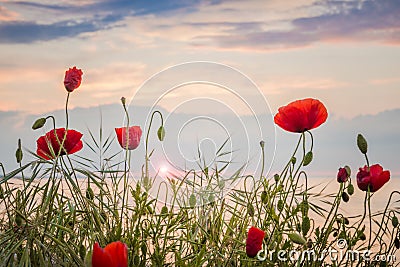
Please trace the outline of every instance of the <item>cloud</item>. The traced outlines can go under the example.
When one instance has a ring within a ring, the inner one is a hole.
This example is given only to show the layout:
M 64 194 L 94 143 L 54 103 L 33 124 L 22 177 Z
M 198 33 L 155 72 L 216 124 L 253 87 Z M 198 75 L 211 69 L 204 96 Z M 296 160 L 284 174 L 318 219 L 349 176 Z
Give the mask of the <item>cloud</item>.
M 312 16 L 295 18 L 290 21 L 291 29 L 287 30 L 251 30 L 246 34 L 235 34 L 239 27 L 239 25 L 224 34 L 219 36 L 199 36 L 198 41 L 215 41 L 220 47 L 234 49 L 234 48 L 251 49 L 257 48 L 262 50 L 266 50 L 274 48 L 290 48 L 307 46 L 317 42 L 360 41 L 373 41 L 389 43 L 399 43 L 400 37 L 400 3 L 396 1 L 388 0 L 367 0 L 362 2 L 354 1 L 334 1 L 330 0 L 315 4 L 314 8 L 324 9 L 323 13 L 318 15 Z
M 131 16 L 141 16 L 149 14 L 159 14 L 171 12 L 184 8 L 187 8 L 196 3 L 196 1 L 153 1 L 155 2 L 123 0 L 124 1 L 109 1 L 89 2 L 77 4 L 65 3 L 58 4 L 20 1 L 3 3 L 18 11 L 23 18 L 17 21 L 10 11 L 3 7 L 0 10 L 0 19 L 4 17 L 3 21 L 0 25 L 0 43 L 30 43 L 38 41 L 47 41 L 57 39 L 63 37 L 74 37 L 84 33 L 88 33 L 120 26 L 119 22 L 123 23 L 124 19 Z M 46 16 L 43 16 L 43 12 L 46 12 Z
M 3 21 L 11 21 L 17 19 L 18 15 L 16 12 L 11 11 L 4 7 L 0 6 L 0 22 Z

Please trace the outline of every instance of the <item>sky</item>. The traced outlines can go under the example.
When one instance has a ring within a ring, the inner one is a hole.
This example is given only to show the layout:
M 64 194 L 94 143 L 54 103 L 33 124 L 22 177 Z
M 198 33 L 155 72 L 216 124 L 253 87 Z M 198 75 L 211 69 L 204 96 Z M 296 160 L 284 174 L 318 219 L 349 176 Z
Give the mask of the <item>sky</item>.
M 111 110 L 101 113 L 110 133 L 124 121 L 119 100 L 123 96 L 130 100 L 134 123 L 146 125 L 150 108 L 160 108 L 170 120 L 169 129 L 189 129 L 186 139 L 179 145 L 179 132 L 172 131 L 174 149 L 169 150 L 167 145 L 162 149 L 175 155 L 189 153 L 184 159 L 193 158 L 195 153 L 183 152 L 194 142 L 210 141 L 206 148 L 218 146 L 227 133 L 247 142 L 236 141 L 232 149 L 245 150 L 246 160 L 259 157 L 257 145 L 261 138 L 267 140 L 270 166 L 278 168 L 289 155 L 297 137 L 274 128 L 271 117 L 279 107 L 297 99 L 309 97 L 320 99 L 327 107 L 329 114 L 328 122 L 315 131 L 320 159 L 316 158 L 315 175 L 333 175 L 341 163 L 351 162 L 355 169 L 364 164 L 353 143 L 359 131 L 372 141 L 371 157 L 391 169 L 393 173 L 400 173 L 400 163 L 398 159 L 400 126 L 400 48 L 400 2 L 395 0 L 333 0 L 317 1 L 307 0 L 289 1 L 283 0 L 217 1 L 174 0 L 168 1 L 105 0 L 61 1 L 44 0 L 10 1 L 0 0 L 0 125 L 3 137 L 0 143 L 2 149 L 0 161 L 12 168 L 15 164 L 9 155 L 13 155 L 17 138 L 21 137 L 27 149 L 35 150 L 35 140 L 40 133 L 30 131 L 30 126 L 37 116 L 57 113 L 61 127 L 66 93 L 62 83 L 65 70 L 75 65 L 84 72 L 82 85 L 71 96 L 69 108 L 86 115 L 76 116 L 76 126 L 82 127 L 99 122 L 99 110 Z M 223 130 L 205 131 L 214 127 Z M 259 129 L 253 122 L 262 123 Z M 186 164 L 185 160 L 178 160 L 179 164 Z M 207 121 L 198 122 L 203 116 Z

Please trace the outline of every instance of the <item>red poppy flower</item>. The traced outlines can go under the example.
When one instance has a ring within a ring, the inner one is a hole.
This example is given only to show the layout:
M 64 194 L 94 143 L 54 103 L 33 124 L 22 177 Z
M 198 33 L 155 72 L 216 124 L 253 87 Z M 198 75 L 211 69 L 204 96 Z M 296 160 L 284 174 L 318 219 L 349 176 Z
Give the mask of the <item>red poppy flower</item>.
M 81 69 L 78 69 L 74 66 L 72 69 L 70 68 L 66 71 L 64 81 L 64 85 L 67 91 L 70 92 L 74 91 L 76 89 L 80 86 L 82 78 L 83 73 Z
M 387 170 L 383 171 L 383 167 L 378 164 L 376 164 L 369 167 L 365 165 L 363 168 L 359 168 L 359 171 L 357 175 L 357 184 L 361 191 L 367 191 L 369 186 L 371 192 L 375 192 L 380 189 L 383 185 L 389 181 L 390 177 L 390 171 Z
M 246 254 L 250 257 L 255 257 L 257 254 L 262 248 L 262 244 L 265 234 L 265 232 L 253 226 L 249 229 L 246 244 Z
M 128 149 L 131 150 L 135 149 L 139 146 L 140 140 L 142 133 L 140 126 L 130 126 L 128 130 L 128 135 L 126 139 L 126 127 L 119 128 L 115 128 L 115 130 L 119 144 L 124 149 L 126 149 L 128 143 Z
M 339 168 L 337 176 L 337 180 L 339 183 L 343 183 L 347 181 L 349 177 L 349 175 L 346 169 L 347 168 Z
M 93 247 L 92 262 L 92 267 L 128 267 L 128 255 L 127 257 L 128 252 L 127 245 L 119 241 L 109 243 L 104 249 L 100 247 L 98 243 L 96 242 Z
M 319 126 L 326 121 L 328 115 L 327 110 L 323 104 L 323 103 L 316 99 L 308 98 L 306 99 L 298 100 L 290 103 L 286 106 L 280 107 L 277 114 L 275 115 L 274 120 L 276 124 L 285 130 L 292 132 L 301 133 L 315 128 Z
M 55 130 L 51 130 L 44 135 L 37 139 L 37 155 L 45 159 L 52 159 L 59 154 L 62 155 L 68 154 L 72 154 L 82 149 L 83 145 L 81 138 L 83 136 L 80 132 L 73 130 L 68 130 L 67 133 L 65 132 L 65 128 L 59 128 Z M 63 145 L 64 149 L 60 152 L 61 146 L 65 134 L 66 133 L 65 140 Z

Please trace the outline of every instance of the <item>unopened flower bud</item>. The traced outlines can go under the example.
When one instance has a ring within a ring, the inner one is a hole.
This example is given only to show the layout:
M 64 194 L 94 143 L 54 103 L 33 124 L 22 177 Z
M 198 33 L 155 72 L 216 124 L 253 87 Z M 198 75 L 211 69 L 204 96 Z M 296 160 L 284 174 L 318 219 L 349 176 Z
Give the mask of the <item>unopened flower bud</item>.
M 344 202 L 348 202 L 349 200 L 349 195 L 345 192 L 343 192 L 341 198 L 342 196 L 342 198 Z
M 292 157 L 291 159 L 291 163 L 294 165 L 295 165 L 297 160 L 296 157 Z
M 45 124 L 46 122 L 46 118 L 40 118 L 36 120 L 32 126 L 33 131 L 34 130 L 42 128 Z
M 399 223 L 398 218 L 394 215 L 392 218 L 392 224 L 395 229 L 397 227 Z
M 313 159 L 313 155 L 312 151 L 310 151 L 305 155 L 303 163 L 303 166 L 308 166 L 306 165 L 310 164 Z
M 291 241 L 297 244 L 302 245 L 306 244 L 306 239 L 305 241 L 304 237 L 297 233 L 293 232 L 291 233 L 289 233 L 288 236 Z
M 254 216 L 255 210 L 254 211 L 254 207 L 250 202 L 247 206 L 247 212 L 249 216 Z
M 261 198 L 262 203 L 266 204 L 268 201 L 268 193 L 266 191 L 262 191 L 260 198 Z
M 353 195 L 354 193 L 354 186 L 351 184 L 349 184 L 347 188 L 347 192 L 349 195 Z
M 310 229 L 310 221 L 309 217 L 304 217 L 302 223 L 302 232 L 305 237 Z
M 92 200 L 94 199 L 94 193 L 91 187 L 88 187 L 86 191 L 86 197 L 87 199 Z
M 126 104 L 126 98 L 125 97 L 121 97 L 121 102 L 124 107 Z
M 261 140 L 263 141 L 260 141 L 260 145 L 262 149 L 263 148 L 265 147 L 265 141 Z
M 396 237 L 394 241 L 394 244 L 397 249 L 400 249 L 400 241 L 398 237 Z
M 275 182 L 278 182 L 280 178 L 279 174 L 275 174 L 274 177 Z
M 360 153 L 366 154 L 368 149 L 367 141 L 366 140 L 363 136 L 362 134 L 358 134 L 357 139 L 357 145 L 359 149 L 362 152 Z
M 157 133 L 158 139 L 161 141 L 163 141 L 165 136 L 165 130 L 163 126 L 161 125 L 158 130 Z
M 23 154 L 21 146 L 21 139 L 18 139 L 18 147 L 16 151 L 16 159 L 17 163 L 21 163 L 23 156 Z

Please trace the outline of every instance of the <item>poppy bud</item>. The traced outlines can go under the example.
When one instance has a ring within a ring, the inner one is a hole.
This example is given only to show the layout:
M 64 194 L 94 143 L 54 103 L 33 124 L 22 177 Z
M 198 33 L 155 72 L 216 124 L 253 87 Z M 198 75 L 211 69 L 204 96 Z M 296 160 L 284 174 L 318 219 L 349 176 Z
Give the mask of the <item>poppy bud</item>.
M 161 210 L 161 215 L 166 215 L 168 212 L 168 207 L 167 206 L 163 206 Z
M 393 216 L 392 219 L 392 224 L 395 229 L 398 225 L 399 224 L 398 219 L 396 216 Z
M 92 187 L 88 187 L 86 191 L 86 197 L 87 199 L 92 200 L 94 199 L 94 193 L 92 189 L 90 188 Z
M 250 202 L 247 206 L 247 212 L 249 216 L 254 216 L 255 211 L 253 206 Z
M 263 148 L 265 147 L 265 141 L 261 140 L 263 141 L 260 141 L 260 145 L 262 149 Z
M 45 125 L 46 121 L 46 118 L 40 118 L 36 120 L 32 126 L 32 129 L 35 130 L 41 128 Z
M 16 222 L 17 226 L 21 226 L 23 221 L 23 219 L 21 215 L 20 214 L 16 214 L 15 219 L 15 224 Z
M 16 155 L 15 153 L 16 157 L 17 163 L 21 163 L 23 157 L 23 153 L 21 147 L 21 139 L 18 139 L 18 147 L 16 151 Z
M 361 233 L 359 237 L 361 239 L 359 240 L 365 241 L 366 239 L 366 237 L 364 233 Z
M 275 182 L 278 182 L 280 178 L 279 174 L 275 174 L 274 177 Z
M 307 244 L 307 248 L 310 249 L 311 249 L 313 244 L 311 239 L 308 239 Z
M 295 165 L 297 160 L 296 157 L 292 157 L 291 160 L 292 164 Z
M 134 262 L 134 266 L 139 266 L 140 262 L 140 258 L 139 255 L 136 254 L 134 257 L 134 261 L 132 262 Z
M 364 135 L 358 134 L 357 139 L 357 145 L 358 147 L 361 152 L 361 153 L 366 154 L 368 149 L 367 141 L 366 140 L 363 136 Z
M 310 221 L 309 217 L 304 217 L 302 223 L 302 232 L 305 237 L 310 229 Z
M 163 126 L 160 126 L 157 132 L 158 139 L 161 141 L 163 141 L 165 136 L 165 130 Z
M 279 199 L 277 205 L 278 210 L 281 211 L 283 210 L 284 206 L 283 200 Z
M 289 232 L 288 236 L 291 241 L 297 244 L 302 245 L 306 244 L 306 240 L 299 234 L 294 232 L 290 233 Z
M 193 208 L 196 204 L 197 203 L 196 196 L 193 194 L 191 194 L 189 198 L 189 203 L 190 207 L 191 207 Z
M 306 165 L 310 164 L 313 159 L 313 155 L 312 151 L 310 151 L 305 155 L 303 163 L 303 166 L 308 166 Z
M 399 249 L 400 247 L 400 241 L 398 237 L 396 237 L 394 241 L 394 244 L 397 249 Z
M 349 184 L 347 188 L 347 192 L 349 195 L 353 195 L 354 193 L 354 186 L 351 184 Z
M 121 97 L 121 102 L 124 107 L 126 104 L 126 98 L 125 97 Z
M 338 236 L 338 232 L 336 231 L 333 232 L 333 237 L 337 237 Z
M 345 192 L 342 193 L 342 198 L 344 202 L 348 202 L 349 200 L 349 195 Z
M 347 225 L 349 224 L 349 219 L 345 217 L 344 218 L 344 224 Z
M 266 204 L 268 201 L 268 193 L 266 191 L 262 191 L 261 195 L 260 199 L 261 198 L 262 203 Z
M 85 259 L 86 253 L 86 249 L 84 245 L 82 243 L 79 249 L 79 254 L 81 258 L 81 259 Z

